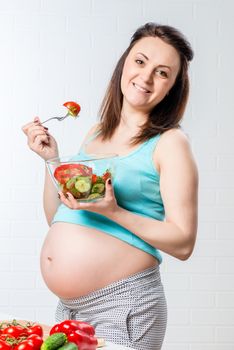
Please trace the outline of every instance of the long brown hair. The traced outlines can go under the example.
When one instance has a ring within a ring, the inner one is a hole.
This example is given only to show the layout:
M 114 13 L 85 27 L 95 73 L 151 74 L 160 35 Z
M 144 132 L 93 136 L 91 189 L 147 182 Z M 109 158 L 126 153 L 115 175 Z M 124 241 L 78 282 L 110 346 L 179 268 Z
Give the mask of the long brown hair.
M 156 135 L 172 128 L 178 127 L 183 116 L 187 102 L 189 93 L 188 62 L 192 60 L 193 56 L 193 51 L 189 43 L 182 33 L 175 28 L 165 25 L 161 25 L 154 23 L 148 23 L 138 28 L 132 37 L 129 46 L 120 58 L 113 73 L 105 95 L 100 108 L 100 135 L 103 140 L 110 139 L 120 122 L 123 97 L 121 89 L 121 77 L 125 60 L 133 46 L 141 39 L 145 37 L 158 37 L 175 48 L 180 56 L 180 69 L 175 82 L 168 95 L 159 103 L 151 111 L 148 119 L 142 127 L 140 133 L 133 138 L 131 143 L 136 144 L 140 143 Z

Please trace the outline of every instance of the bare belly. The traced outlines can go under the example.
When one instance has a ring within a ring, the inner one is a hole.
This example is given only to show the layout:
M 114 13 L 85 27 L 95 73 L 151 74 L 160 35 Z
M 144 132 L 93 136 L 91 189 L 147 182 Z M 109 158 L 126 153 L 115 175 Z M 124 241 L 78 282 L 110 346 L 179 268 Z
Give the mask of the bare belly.
M 58 222 L 52 225 L 45 239 L 41 252 L 41 270 L 44 280 L 48 287 L 53 293 L 62 298 L 75 298 L 84 295 L 101 288 L 113 282 L 157 264 L 156 258 L 118 239 L 107 234 L 94 229 L 74 224 Z

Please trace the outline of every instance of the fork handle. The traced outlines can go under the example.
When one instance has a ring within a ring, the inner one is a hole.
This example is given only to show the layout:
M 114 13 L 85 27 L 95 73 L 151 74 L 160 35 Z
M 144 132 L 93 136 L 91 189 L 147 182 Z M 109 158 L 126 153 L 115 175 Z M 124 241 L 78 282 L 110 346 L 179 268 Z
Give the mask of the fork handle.
M 57 119 L 57 117 L 52 117 L 42 122 L 41 121 L 41 125 L 53 119 Z

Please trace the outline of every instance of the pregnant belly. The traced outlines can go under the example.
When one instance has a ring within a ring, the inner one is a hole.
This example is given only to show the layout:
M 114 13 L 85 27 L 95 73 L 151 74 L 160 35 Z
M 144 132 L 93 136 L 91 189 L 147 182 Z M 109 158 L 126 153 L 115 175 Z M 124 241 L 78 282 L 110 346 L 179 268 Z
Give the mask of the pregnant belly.
M 58 222 L 52 225 L 45 239 L 41 252 L 41 270 L 44 280 L 48 287 L 53 293 L 62 298 L 73 298 L 81 296 L 103 287 L 113 282 L 157 264 L 157 260 L 152 256 L 118 239 L 100 231 L 74 224 Z

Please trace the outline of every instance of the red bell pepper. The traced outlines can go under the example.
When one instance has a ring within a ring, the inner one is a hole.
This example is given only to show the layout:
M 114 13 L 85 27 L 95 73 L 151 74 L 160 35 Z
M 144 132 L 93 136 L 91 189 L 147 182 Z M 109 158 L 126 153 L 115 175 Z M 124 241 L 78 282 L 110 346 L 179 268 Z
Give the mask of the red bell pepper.
M 93 326 L 92 326 L 88 323 L 82 321 L 76 320 L 66 320 L 62 322 L 53 326 L 50 331 L 50 335 L 54 334 L 52 333 L 62 332 L 66 334 L 67 335 L 71 333 L 71 332 L 75 330 L 79 330 L 86 333 L 86 334 L 94 336 L 93 335 L 95 334 L 95 330 Z
M 97 348 L 98 343 L 97 338 L 92 335 L 85 333 L 85 332 L 78 329 L 77 329 L 67 335 L 68 342 L 69 341 L 75 343 L 78 347 L 79 350 L 96 350 Z

